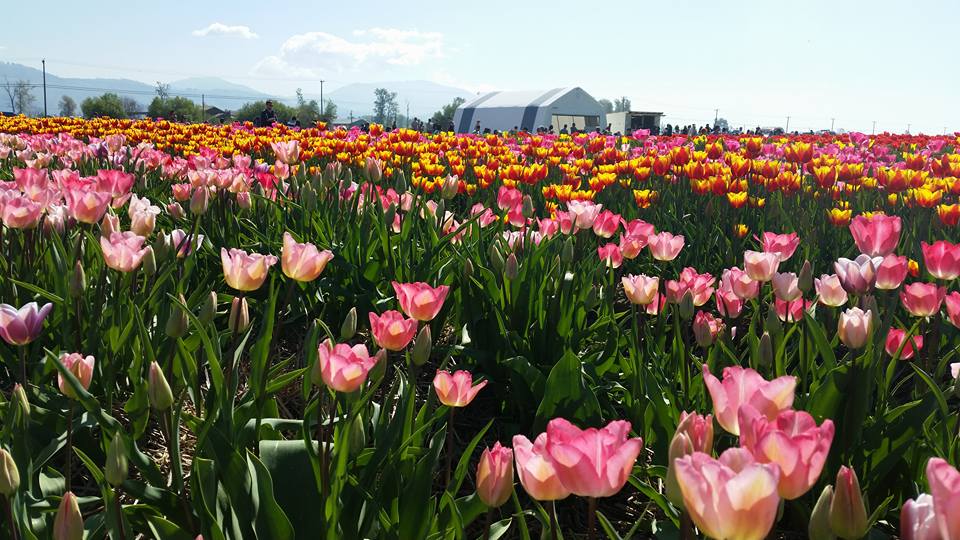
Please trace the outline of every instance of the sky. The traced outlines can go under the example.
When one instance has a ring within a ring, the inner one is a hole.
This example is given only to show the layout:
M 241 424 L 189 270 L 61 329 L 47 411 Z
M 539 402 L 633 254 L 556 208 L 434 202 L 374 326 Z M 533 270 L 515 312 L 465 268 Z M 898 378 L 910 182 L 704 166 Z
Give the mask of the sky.
M 297 86 L 316 94 L 323 78 L 327 90 L 350 83 L 425 79 L 478 92 L 579 86 L 596 98 L 629 97 L 634 110 L 663 111 L 665 124 L 712 123 L 716 114 L 734 127 L 785 126 L 789 115 L 789 130 L 825 129 L 870 130 L 932 134 L 960 131 L 960 75 L 956 37 L 960 12 L 958 0 L 704 1 L 555 1 L 547 2 L 486 0 L 482 2 L 356 0 L 331 2 L 218 0 L 150 2 L 49 0 L 42 3 L 14 2 L 2 9 L 7 23 L 0 35 L 0 60 L 36 65 L 45 57 L 49 72 L 68 77 L 123 77 L 149 82 L 211 75 L 277 95 L 291 95 Z

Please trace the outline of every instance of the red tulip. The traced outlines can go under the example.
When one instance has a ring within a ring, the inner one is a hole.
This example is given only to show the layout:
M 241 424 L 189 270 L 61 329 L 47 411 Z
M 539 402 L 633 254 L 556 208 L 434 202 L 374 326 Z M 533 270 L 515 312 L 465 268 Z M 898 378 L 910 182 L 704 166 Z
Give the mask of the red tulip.
M 478 465 L 477 474 L 477 493 L 482 502 L 489 507 L 494 508 L 501 506 L 509 499 L 513 491 L 513 451 L 496 442 L 493 447 L 484 450 Z
M 642 447 L 642 440 L 638 438 L 627 438 L 631 427 L 629 422 L 621 420 L 611 422 L 602 429 L 590 428 L 583 431 L 561 417 L 548 422 L 546 446 L 561 483 L 574 494 L 585 497 L 609 497 L 620 491 L 626 482 Z
M 777 465 L 756 463 L 748 451 L 731 447 L 716 460 L 707 454 L 698 452 L 675 460 L 674 464 L 685 507 L 696 526 L 707 536 L 718 539 L 763 540 L 769 532 L 775 521 L 780 500 L 777 491 L 779 472 Z
M 905 286 L 900 294 L 901 301 L 905 309 L 914 316 L 921 317 L 929 317 L 939 312 L 946 295 L 946 289 L 935 284 L 916 282 Z
M 888 254 L 876 268 L 876 288 L 883 290 L 891 290 L 899 288 L 906 276 L 908 271 L 908 261 L 907 257 Z
M 905 502 L 902 508 L 900 519 L 901 540 L 942 540 L 935 510 L 933 496 L 923 493 L 914 499 L 910 499 Z
M 408 316 L 421 321 L 429 321 L 436 317 L 443 305 L 449 291 L 449 286 L 442 285 L 435 288 L 423 282 L 407 283 L 402 284 L 394 281 L 392 284 L 402 311 Z
M 327 250 L 319 251 L 316 246 L 311 243 L 297 243 L 289 233 L 285 232 L 283 238 L 283 245 L 281 255 L 282 272 L 289 278 L 302 282 L 309 282 L 315 280 L 323 271 L 328 262 L 334 257 L 331 251 Z
M 758 462 L 776 464 L 780 469 L 778 492 L 782 498 L 789 500 L 796 499 L 810 490 L 819 478 L 828 455 L 834 434 L 834 423 L 828 418 L 818 427 L 812 416 L 804 411 L 784 410 L 771 422 L 750 405 L 740 407 L 739 422 L 741 429 L 740 445 L 749 450 Z
M 366 380 L 370 371 L 380 359 L 380 355 L 371 357 L 366 347 L 360 344 L 352 346 L 345 344 L 334 344 L 329 338 L 318 346 L 318 358 L 311 375 L 312 382 L 318 385 L 322 382 L 337 392 L 349 393 L 358 390 Z
M 744 270 L 750 279 L 760 282 L 766 282 L 771 280 L 779 268 L 780 260 L 780 255 L 776 253 L 769 253 L 750 251 L 744 251 Z
M 684 246 L 684 237 L 681 235 L 674 235 L 665 231 L 648 237 L 648 247 L 654 259 L 662 261 L 671 261 L 675 259 Z
M 931 245 L 921 241 L 921 246 L 924 259 L 924 263 L 929 272 L 936 278 L 946 280 L 952 280 L 960 276 L 960 244 L 954 244 L 941 240 L 935 242 Z
M 459 408 L 468 406 L 480 391 L 487 385 L 489 381 L 483 381 L 473 386 L 473 378 L 470 372 L 463 370 L 458 370 L 452 374 L 447 371 L 438 370 L 433 380 L 433 385 L 439 400 L 446 406 Z
M 110 234 L 109 241 L 106 237 L 100 236 L 100 245 L 106 265 L 115 270 L 122 272 L 132 272 L 139 267 L 147 250 L 142 246 L 146 239 L 131 231 L 124 232 L 114 232 Z
M 397 351 L 403 350 L 410 342 L 417 332 L 418 322 L 414 319 L 405 319 L 400 311 L 390 310 L 378 316 L 375 312 L 369 312 L 369 318 L 371 331 L 378 345 L 386 350 Z
M 769 420 L 774 420 L 781 411 L 792 407 L 797 379 L 791 376 L 783 376 L 768 382 L 754 369 L 732 366 L 724 368 L 722 382 L 711 374 L 708 367 L 705 363 L 702 369 L 704 380 L 713 402 L 715 415 L 722 428 L 734 435 L 740 435 L 740 430 L 738 414 L 741 406 L 749 404 Z
M 60 363 L 78 380 L 84 389 L 89 389 L 92 379 L 95 360 L 93 356 L 83 356 L 79 353 L 62 353 L 59 359 Z M 61 392 L 66 396 L 73 399 L 77 399 L 77 396 L 62 374 L 58 370 L 58 386 Z
M 769 232 L 765 232 L 762 236 L 762 251 L 768 253 L 775 253 L 780 255 L 780 260 L 785 261 L 791 258 L 799 244 L 799 238 L 796 233 L 784 234 L 777 234 Z
M 882 257 L 894 251 L 900 239 L 902 225 L 900 217 L 880 214 L 873 214 L 870 218 L 860 215 L 854 218 L 850 224 L 849 228 L 856 244 L 862 253 L 872 257 Z
M 903 348 L 899 357 L 902 360 L 908 360 L 914 356 L 916 352 L 922 349 L 923 345 L 923 337 L 919 335 L 912 336 L 912 340 L 906 341 L 906 331 L 898 328 L 891 328 L 887 335 L 885 343 L 885 351 L 889 356 L 894 357 L 902 344 Z
M 952 540 L 960 537 L 960 484 L 960 472 L 944 460 L 940 458 L 931 458 L 928 462 L 926 469 L 926 475 L 930 487 L 937 524 L 942 538 Z
M 529 496 L 538 501 L 551 501 L 563 499 L 570 495 L 570 491 L 561 482 L 546 447 L 547 433 L 541 433 L 532 444 L 527 438 L 521 435 L 514 436 L 513 444 L 518 476 L 522 485 Z
M 258 289 L 266 279 L 269 268 L 278 262 L 274 255 L 250 254 L 242 250 L 221 248 L 221 259 L 225 281 L 231 287 L 240 291 L 252 291 Z
M 27 344 L 35 340 L 42 330 L 44 321 L 54 306 L 50 302 L 41 307 L 35 302 L 30 302 L 18 309 L 8 304 L 0 304 L 0 337 L 10 345 L 19 346 Z

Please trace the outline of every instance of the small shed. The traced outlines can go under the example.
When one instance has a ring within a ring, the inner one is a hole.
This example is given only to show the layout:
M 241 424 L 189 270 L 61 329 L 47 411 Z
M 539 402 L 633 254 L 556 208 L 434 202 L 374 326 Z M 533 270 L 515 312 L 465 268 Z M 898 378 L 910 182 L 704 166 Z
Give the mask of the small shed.
M 501 91 L 489 92 L 461 105 L 456 111 L 454 117 L 454 128 L 460 134 L 484 129 L 505 131 L 517 128 L 531 131 L 541 127 L 553 126 L 557 131 L 567 124 L 568 129 L 589 130 L 606 126 L 606 117 L 603 107 L 591 96 L 580 87 L 571 87 L 534 91 Z
M 659 133 L 661 119 L 664 113 L 660 112 L 632 111 L 622 111 L 607 114 L 607 120 L 610 125 L 610 132 L 615 133 L 628 134 L 640 129 L 649 129 L 653 133 Z

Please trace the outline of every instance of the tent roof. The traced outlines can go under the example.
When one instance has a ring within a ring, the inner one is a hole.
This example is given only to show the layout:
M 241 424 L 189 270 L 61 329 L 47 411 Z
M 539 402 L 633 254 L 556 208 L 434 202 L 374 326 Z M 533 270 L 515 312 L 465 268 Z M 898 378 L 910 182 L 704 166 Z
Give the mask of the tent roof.
M 498 108 L 517 107 L 524 108 L 530 106 L 546 106 L 577 88 L 571 87 L 569 88 L 557 88 L 546 90 L 508 91 L 497 91 L 484 94 L 462 105 L 461 108 Z

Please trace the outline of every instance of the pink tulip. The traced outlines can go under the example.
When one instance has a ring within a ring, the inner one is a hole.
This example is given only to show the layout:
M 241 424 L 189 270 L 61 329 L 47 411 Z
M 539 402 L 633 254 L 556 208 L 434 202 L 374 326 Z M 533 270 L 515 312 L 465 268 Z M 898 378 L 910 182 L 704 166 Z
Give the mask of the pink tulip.
M 592 428 L 581 430 L 563 418 L 556 418 L 548 422 L 546 447 L 561 483 L 574 494 L 585 497 L 609 497 L 619 492 L 627 481 L 642 447 L 642 439 L 628 437 L 631 427 L 629 422 L 621 420 L 611 422 L 602 429 Z
M 523 194 L 515 188 L 514 188 L 503 185 L 498 189 L 497 203 L 499 210 L 508 210 L 521 205 L 522 203 Z
M 397 351 L 403 350 L 410 342 L 417 332 L 418 322 L 414 319 L 405 319 L 400 311 L 390 310 L 378 316 L 375 312 L 369 312 L 369 320 L 372 334 L 378 345 L 386 350 Z
M 802 295 L 798 285 L 798 277 L 794 272 L 782 273 L 776 272 L 772 279 L 772 284 L 774 292 L 777 298 L 784 301 L 794 301 Z
M 908 259 L 904 256 L 898 256 L 894 254 L 888 254 L 876 268 L 876 288 L 883 290 L 893 290 L 898 288 L 903 283 L 908 271 Z
M 39 169 L 29 168 L 23 169 L 14 167 L 13 172 L 14 180 L 17 187 L 24 192 L 34 192 L 47 189 L 50 183 L 47 169 Z
M 101 236 L 104 237 L 109 238 L 112 233 L 117 232 L 122 232 L 119 221 L 119 216 L 108 213 L 103 216 L 100 224 Z
M 724 325 L 722 320 L 712 315 L 701 310 L 696 313 L 693 323 L 693 331 L 697 344 L 703 348 L 707 348 L 714 343 L 723 329 Z
M 778 492 L 784 500 L 793 500 L 808 492 L 818 480 L 828 456 L 835 430 L 833 422 L 828 418 L 818 427 L 812 416 L 804 411 L 784 410 L 773 420 L 769 420 L 748 404 L 740 408 L 739 421 L 741 428 L 740 445 L 749 450 L 759 463 L 775 463 L 780 469 Z
M 933 498 L 930 494 L 922 493 L 915 499 L 909 499 L 903 505 L 900 517 L 900 540 L 942 540 L 935 511 Z
M 699 274 L 693 267 L 687 267 L 682 270 L 679 281 L 671 280 L 667 282 L 667 298 L 670 303 L 679 303 L 686 292 L 690 292 L 693 298 L 694 306 L 698 307 L 703 305 L 710 299 L 714 292 L 715 277 L 708 273 Z
M 283 273 L 290 278 L 302 282 L 309 282 L 315 280 L 323 271 L 328 262 L 333 258 L 333 254 L 328 250 L 319 251 L 317 247 L 311 243 L 297 243 L 289 233 L 285 232 L 283 238 L 283 243 L 281 259 Z
M 186 183 L 180 184 L 173 184 L 171 188 L 173 196 L 176 201 L 182 202 L 186 202 L 191 198 L 191 194 L 192 186 Z
M 318 359 L 311 376 L 313 383 L 319 385 L 321 381 L 329 387 L 338 392 L 350 393 L 359 389 L 366 380 L 370 371 L 380 359 L 380 355 L 371 357 L 366 347 L 361 344 L 352 346 L 345 344 L 334 344 L 329 338 L 318 346 Z
M 650 277 L 642 274 L 638 276 L 630 275 L 622 276 L 622 283 L 625 295 L 631 303 L 641 305 L 646 305 L 656 300 L 659 289 L 659 277 Z
M 623 261 L 623 256 L 618 246 L 612 243 L 609 243 L 598 248 L 597 252 L 600 259 L 608 268 L 613 268 L 615 269 L 620 267 Z
M 433 385 L 439 400 L 446 406 L 460 408 L 468 406 L 475 398 L 478 393 L 487 385 L 489 381 L 483 381 L 473 386 L 473 378 L 470 372 L 463 370 L 458 370 L 452 374 L 447 371 L 438 370 L 433 380 Z
M 59 358 L 60 363 L 77 379 L 85 390 L 89 389 L 92 380 L 95 361 L 94 357 L 89 355 L 85 357 L 78 353 L 63 353 Z M 78 397 L 62 374 L 58 370 L 58 386 L 61 392 L 67 397 L 73 399 L 77 399 Z
M 647 238 L 652 235 L 656 234 L 654 226 L 640 219 L 635 219 L 631 221 L 624 223 L 624 228 L 627 233 L 627 235 L 641 239 L 646 243 Z
M 402 311 L 408 316 L 420 321 L 430 321 L 436 317 L 442 307 L 449 292 L 449 286 L 442 285 L 435 288 L 423 282 L 407 283 L 402 284 L 395 281 L 392 284 Z
M 41 307 L 35 302 L 31 302 L 22 306 L 19 310 L 9 304 L 0 304 L 0 337 L 10 345 L 21 346 L 32 342 L 39 336 L 43 328 L 43 322 L 53 308 L 52 304 L 48 303 Z
M 830 505 L 829 518 L 830 527 L 834 534 L 845 539 L 854 539 L 861 538 L 866 535 L 869 525 L 864 501 L 858 478 L 854 470 L 845 466 L 841 466 L 836 477 L 836 485 L 833 498 Z
M 878 257 L 872 258 L 867 255 L 860 255 L 854 260 L 843 258 L 839 258 L 834 264 L 835 271 L 841 282 L 845 290 L 851 294 L 861 295 L 867 292 L 874 286 L 876 279 L 876 267 L 882 263 L 882 258 Z
M 777 491 L 779 472 L 777 465 L 756 463 L 748 451 L 731 447 L 716 460 L 707 454 L 698 452 L 675 460 L 674 464 L 685 507 L 696 526 L 707 536 L 718 539 L 763 540 L 769 532 L 775 521 L 780 501 Z
M 98 223 L 102 218 L 106 211 L 111 201 L 112 197 L 110 193 L 86 190 L 76 188 L 63 191 L 68 211 L 70 216 L 76 220 L 83 223 L 92 224 Z
M 563 499 L 570 495 L 570 490 L 565 487 L 560 480 L 546 447 L 547 433 L 541 433 L 532 444 L 526 437 L 519 435 L 513 436 L 513 444 L 517 470 L 520 481 L 528 495 L 532 498 L 539 501 L 551 501 Z
M 721 289 L 725 285 L 727 289 L 733 292 L 736 296 L 742 300 L 749 300 L 757 297 L 759 293 L 760 283 L 754 280 L 745 272 L 737 267 L 732 267 L 724 270 L 721 277 Z
M 779 254 L 750 251 L 744 251 L 744 270 L 750 279 L 763 283 L 771 280 L 774 276 L 779 268 L 780 258 Z
M 929 272 L 936 278 L 946 280 L 952 280 L 960 276 L 960 244 L 954 244 L 941 240 L 930 245 L 925 242 L 921 242 L 921 246 L 925 265 Z
M 859 250 L 870 257 L 882 257 L 893 252 L 899 243 L 902 225 L 899 217 L 880 214 L 874 214 L 870 218 L 860 215 L 854 218 L 850 224 L 849 229 Z
M 683 235 L 674 235 L 665 231 L 648 237 L 648 247 L 654 259 L 661 261 L 672 261 L 678 256 L 684 245 L 685 241 Z
M 185 215 L 184 209 L 179 203 L 173 202 L 174 203 L 169 203 L 166 207 L 167 212 L 173 220 L 177 220 L 182 219 Z
M 102 169 L 97 171 L 97 189 L 100 191 L 108 192 L 114 197 L 120 197 L 124 195 L 129 194 L 133 186 L 135 179 L 134 175 L 121 170 L 111 169 Z
M 800 298 L 789 302 L 776 298 L 774 304 L 774 308 L 779 319 L 784 322 L 794 323 L 803 319 L 804 309 L 813 317 L 816 304 L 811 301 L 806 301 Z
M 576 217 L 569 212 L 557 210 L 555 214 L 555 218 L 559 224 L 560 233 L 568 235 L 574 233 L 575 221 Z
M 52 533 L 53 540 L 82 540 L 84 533 L 84 521 L 76 496 L 70 491 L 66 491 L 63 496 L 57 510 L 54 521 Z
M 603 210 L 594 221 L 592 227 L 595 234 L 602 238 L 610 238 L 615 234 L 619 227 L 621 220 L 621 216 L 608 210 Z
M 646 305 L 646 314 L 653 316 L 658 315 L 666 302 L 666 296 L 660 293 L 654 301 Z
M 675 461 L 679 458 L 698 452 L 712 455 L 713 447 L 713 419 L 712 415 L 703 416 L 696 413 L 688 413 L 684 411 L 680 416 L 680 421 L 669 446 L 667 475 L 665 479 L 665 493 L 669 500 L 678 506 L 682 506 L 683 502 L 682 496 L 676 476 Z
M 38 225 L 43 209 L 43 205 L 33 201 L 25 196 L 18 196 L 0 205 L 0 216 L 4 225 L 12 229 L 30 229 L 34 228 Z
M 926 469 L 926 475 L 930 487 L 937 524 L 942 538 L 952 540 L 960 537 L 960 484 L 960 472 L 943 459 L 939 458 L 931 458 L 928 462 Z
M 960 362 L 956 363 L 952 363 L 951 366 L 951 374 L 954 379 L 960 378 Z
M 829 275 L 825 274 L 815 280 L 815 289 L 820 303 L 832 307 L 839 307 L 845 304 L 848 300 L 848 296 L 842 285 L 839 277 L 835 274 Z
M 496 442 L 493 447 L 484 449 L 479 462 L 477 472 L 477 494 L 482 502 L 490 508 L 496 508 L 502 506 L 510 497 L 513 491 L 513 478 L 514 474 L 513 461 L 513 451 Z
M 240 291 L 252 291 L 258 289 L 266 279 L 269 268 L 277 263 L 277 257 L 271 255 L 249 254 L 245 251 L 233 248 L 228 251 L 226 248 L 221 248 L 221 261 L 225 280 L 228 286 Z
M 631 260 L 637 257 L 643 248 L 647 246 L 647 238 L 648 237 L 630 234 L 627 235 L 621 234 L 620 237 L 619 247 L 623 257 Z
M 939 312 L 946 295 L 946 289 L 935 284 L 917 282 L 904 286 L 900 294 L 901 301 L 905 309 L 914 316 L 919 317 L 929 317 Z
M 763 233 L 761 243 L 763 252 L 780 254 L 780 262 L 790 259 L 799 245 L 799 238 L 796 233 L 784 234 L 777 234 L 769 232 Z
M 730 290 L 722 286 L 716 290 L 715 298 L 717 309 L 721 316 L 729 318 L 735 318 L 739 316 L 742 311 L 743 305 L 743 300 Z
M 550 238 L 559 232 L 559 222 L 553 219 L 547 218 L 537 219 L 538 230 L 544 238 Z M 482 216 L 480 222 L 482 228 L 490 223 L 489 221 L 485 224 Z
M 288 165 L 294 164 L 298 161 L 300 152 L 299 143 L 297 140 L 290 140 L 288 141 L 279 141 L 270 143 L 273 150 L 278 160 Z
M 865 345 L 873 327 L 873 314 L 870 310 L 865 311 L 857 307 L 847 309 L 841 314 L 838 323 L 838 333 L 842 343 L 851 349 L 859 349 Z
M 124 232 L 112 232 L 108 238 L 100 236 L 100 245 L 106 265 L 115 270 L 122 272 L 132 272 L 139 267 L 147 250 L 142 246 L 146 239 L 131 231 Z
M 793 404 L 797 379 L 791 376 L 783 376 L 768 382 L 754 369 L 732 366 L 724 368 L 722 382 L 711 374 L 708 367 L 705 363 L 702 369 L 704 380 L 713 402 L 715 415 L 720 425 L 728 432 L 734 435 L 740 435 L 739 410 L 743 405 L 750 405 L 769 420 L 774 420 L 781 411 L 791 408 Z
M 906 330 L 895 328 L 891 328 L 888 333 L 885 342 L 885 351 L 889 356 L 894 357 L 902 345 L 903 347 L 899 357 L 902 360 L 908 360 L 914 356 L 916 352 L 922 349 L 923 345 L 923 337 L 919 335 L 912 336 L 912 340 L 906 341 Z
M 598 205 L 590 201 L 571 200 L 567 203 L 567 207 L 574 220 L 576 226 L 580 229 L 588 229 L 592 227 L 602 209 L 602 205 Z
M 202 244 L 204 239 L 204 235 L 197 234 L 190 237 L 189 241 L 187 241 L 187 233 L 180 229 L 174 229 L 169 235 L 171 245 L 176 252 L 177 258 L 184 258 L 190 255 L 196 247 Z
M 236 194 L 236 199 L 238 207 L 245 209 L 250 209 L 252 205 L 252 201 L 250 192 L 246 191 L 241 191 Z
M 955 291 L 945 296 L 944 301 L 948 318 L 951 324 L 952 324 L 956 327 L 960 328 L 960 292 Z

